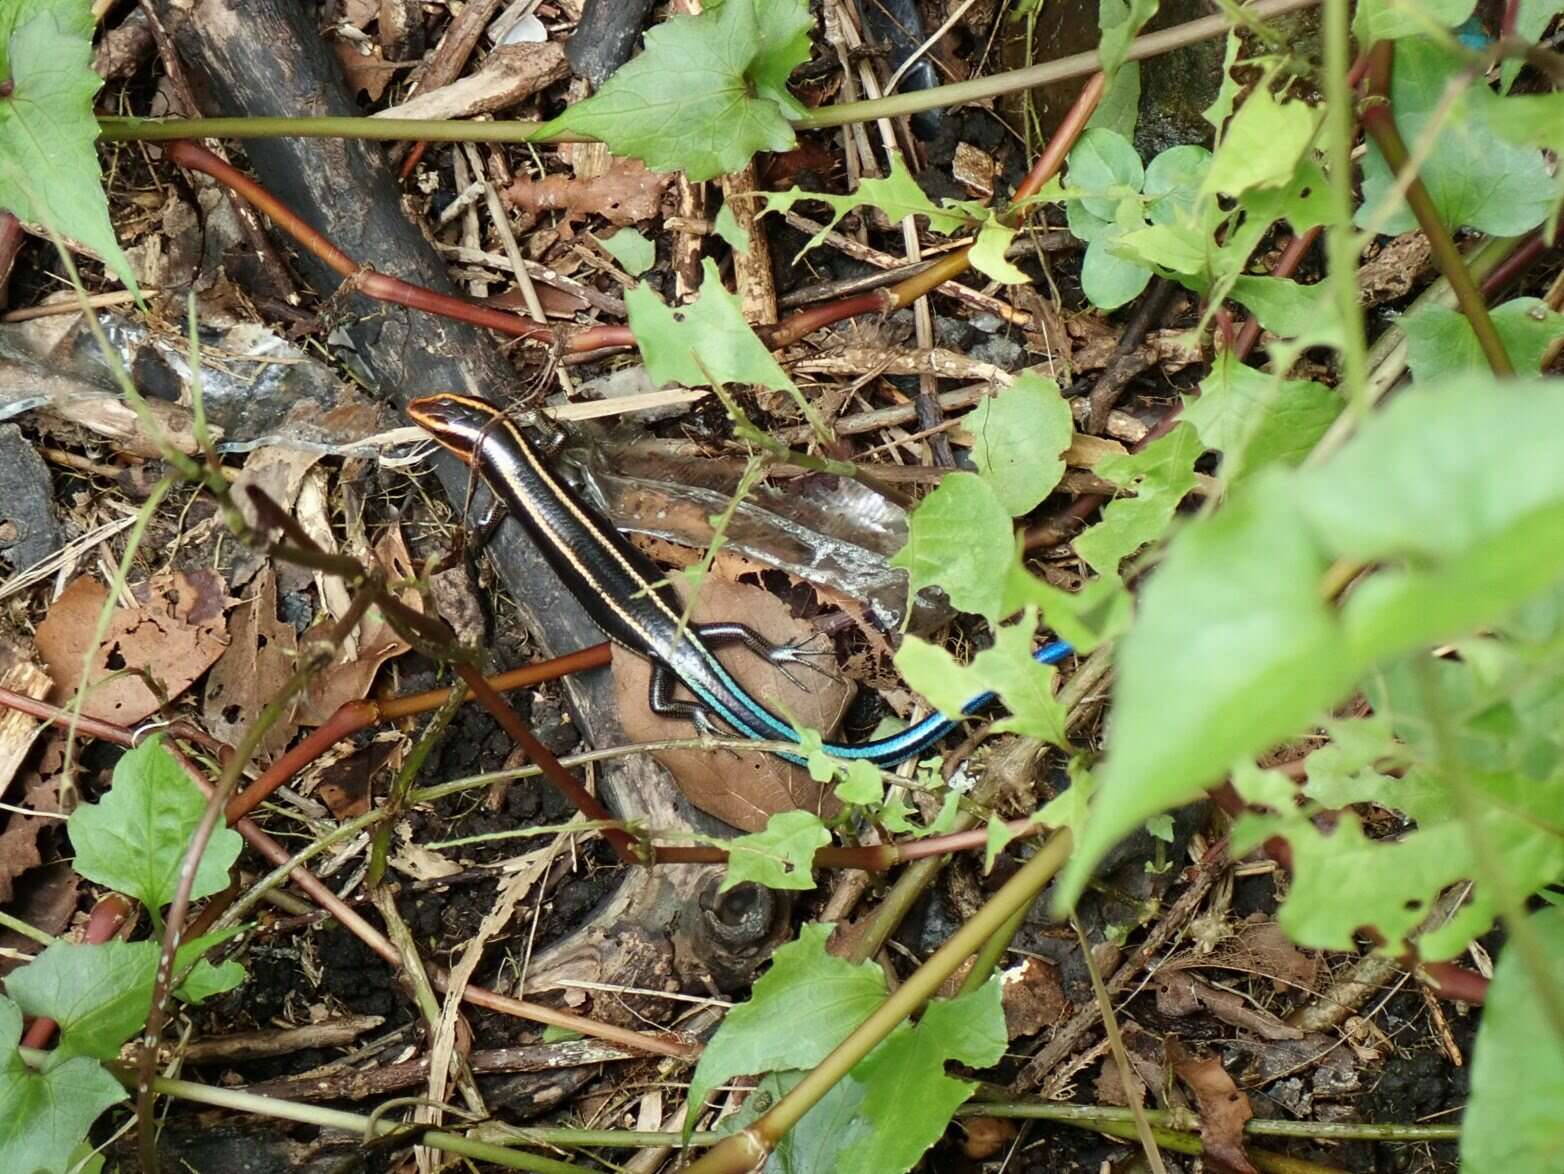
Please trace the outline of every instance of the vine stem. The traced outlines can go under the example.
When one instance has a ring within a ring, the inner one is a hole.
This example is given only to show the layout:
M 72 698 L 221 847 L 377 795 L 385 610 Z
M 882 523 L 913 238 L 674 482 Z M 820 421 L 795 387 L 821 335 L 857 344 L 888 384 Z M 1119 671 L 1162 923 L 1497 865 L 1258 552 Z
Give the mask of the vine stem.
M 980 950 L 985 940 L 999 931 L 1017 909 L 1024 908 L 1053 877 L 1071 853 L 1072 838 L 1069 830 L 1060 830 L 1019 871 L 828 1056 L 756 1122 L 717 1145 L 689 1168 L 689 1174 L 737 1174 L 760 1166 L 790 1128 L 859 1062 L 904 1020 L 923 1006 L 967 957 Z
M 1428 240 L 1441 273 L 1448 280 L 1461 311 L 1470 324 L 1491 370 L 1499 378 L 1514 375 L 1513 365 L 1489 313 L 1486 301 L 1420 177 L 1413 175 L 1406 179 L 1405 199 Z M 1390 81 L 1394 50 L 1394 42 L 1382 41 L 1371 48 L 1368 81 L 1369 100 L 1362 112 L 1362 123 L 1376 144 L 1392 174 L 1401 176 L 1409 166 L 1410 156 L 1393 118 L 1390 102 Z
M 1349 74 L 1351 67 L 1350 0 L 1325 0 L 1323 17 L 1325 112 L 1331 217 L 1326 236 L 1329 281 L 1341 328 L 1342 379 L 1352 414 L 1360 418 L 1367 410 L 1365 401 L 1368 373 L 1364 318 L 1356 281 L 1360 244 L 1353 222 L 1353 174 L 1352 153 L 1356 131 L 1354 91 Z
M 195 138 L 334 137 L 389 141 L 542 143 L 592 141 L 588 136 L 561 132 L 543 133 L 546 124 L 525 121 L 489 122 L 352 117 L 271 118 L 146 119 L 107 117 L 99 118 L 100 138 L 106 141 L 164 141 Z M 796 130 L 822 129 L 978 101 L 1085 76 L 1101 71 L 1101 55 L 1095 49 L 1022 69 L 1003 72 L 978 79 L 864 101 L 832 104 L 790 121 Z M 1123 59 L 1137 62 L 1225 34 L 1236 22 L 1219 13 L 1133 39 Z M 1241 10 L 1247 20 L 1262 20 L 1318 6 L 1321 0 L 1257 0 Z

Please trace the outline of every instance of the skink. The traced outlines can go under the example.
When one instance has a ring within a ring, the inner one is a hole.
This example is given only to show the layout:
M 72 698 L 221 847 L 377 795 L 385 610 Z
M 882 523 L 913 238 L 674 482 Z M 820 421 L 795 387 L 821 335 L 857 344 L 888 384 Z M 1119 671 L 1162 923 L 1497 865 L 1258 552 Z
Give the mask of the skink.
M 719 723 L 749 739 L 798 742 L 795 729 L 739 684 L 712 652 L 723 645 L 741 644 L 774 664 L 797 662 L 803 654 L 794 646 L 775 646 L 741 623 L 684 624 L 684 605 L 655 564 L 598 514 L 552 469 L 532 441 L 494 405 L 475 397 L 442 393 L 414 400 L 407 408 L 409 416 L 443 446 L 474 468 L 505 508 L 520 521 L 556 573 L 609 638 L 652 663 L 649 705 L 658 714 L 690 720 L 705 731 Z M 859 744 L 824 744 L 830 755 L 890 766 L 917 755 L 943 738 L 958 723 L 936 713 L 891 736 Z M 1055 664 L 1071 652 L 1069 644 L 1054 640 L 1033 653 L 1038 663 Z M 996 699 L 990 692 L 968 700 L 962 712 L 969 717 Z M 676 700 L 673 689 L 681 683 L 694 700 Z

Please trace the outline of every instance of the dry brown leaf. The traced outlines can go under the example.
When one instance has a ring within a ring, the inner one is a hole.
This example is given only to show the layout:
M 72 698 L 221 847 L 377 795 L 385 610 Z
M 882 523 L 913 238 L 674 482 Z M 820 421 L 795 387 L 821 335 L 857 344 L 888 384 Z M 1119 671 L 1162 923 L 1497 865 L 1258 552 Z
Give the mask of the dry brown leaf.
M 588 179 L 579 179 L 557 174 L 538 180 L 518 178 L 502 193 L 511 206 L 530 212 L 565 211 L 570 218 L 590 214 L 601 215 L 613 224 L 630 224 L 653 217 L 659 212 L 663 192 L 671 179 L 670 175 L 650 172 L 639 161 L 617 160 L 606 174 Z
M 812 780 L 806 771 L 770 754 L 676 750 L 656 752 L 655 757 L 670 771 L 685 797 L 696 807 L 746 832 L 762 831 L 770 814 L 802 808 L 831 819 L 841 807 L 828 788 Z M 852 695 L 849 685 L 797 665 L 790 669 L 802 688 L 746 648 L 723 649 L 718 655 L 736 679 L 779 714 L 827 733 L 836 727 Z M 775 645 L 808 638 L 814 629 L 792 617 L 785 604 L 769 592 L 708 575 L 699 592 L 694 622 L 732 621 L 737 617 Z M 627 739 L 637 742 L 692 737 L 696 733 L 688 722 L 653 715 L 647 703 L 651 667 L 643 658 L 615 647 L 613 664 L 620 718 Z
M 228 596 L 222 578 L 212 569 L 161 572 L 133 590 L 137 607 L 115 606 L 103 643 L 94 650 L 87 692 L 82 710 L 87 716 L 130 725 L 157 711 L 163 701 L 176 699 L 219 658 L 227 644 L 225 612 L 235 601 Z M 83 662 L 109 592 L 98 580 L 83 575 L 72 582 L 50 608 L 35 634 L 39 651 L 56 683 L 52 698 L 58 705 L 66 703 L 83 683 Z M 150 689 L 140 672 L 157 682 L 164 698 Z
M 17 709 L 7 707 L 0 711 L 0 797 L 3 797 L 32 745 L 40 724 L 39 720 Z M 47 674 L 34 664 L 23 649 L 5 640 L 0 640 L 0 686 L 36 700 L 41 700 L 49 694 L 52 682 Z
M 230 620 L 230 644 L 209 673 L 203 695 L 203 719 L 210 734 L 234 745 L 258 715 L 263 707 L 279 695 L 295 666 L 296 634 L 292 625 L 277 618 L 276 576 L 269 565 L 263 566 L 256 579 L 252 597 L 235 608 Z M 285 750 L 296 729 L 292 707 L 264 736 L 257 755 L 264 763 Z
M 1200 1059 L 1188 1054 L 1173 1040 L 1168 1040 L 1176 1074 L 1195 1096 L 1201 1123 L 1201 1137 L 1204 1147 L 1204 1158 L 1214 1169 L 1229 1174 L 1258 1174 L 1245 1153 L 1243 1142 L 1245 1124 L 1254 1115 L 1247 1096 L 1239 1090 L 1217 1057 Z
M 81 879 L 68 861 L 58 861 L 45 867 L 33 869 L 17 881 L 13 894 L 4 900 L 8 913 L 30 926 L 52 936 L 60 936 L 69 928 L 76 906 Z M 0 929 L 0 979 L 44 948 L 36 940 L 9 929 Z
M 0 815 L 3 825 L 0 835 L 0 905 L 8 904 L 13 899 L 17 879 L 44 862 L 38 838 L 49 829 L 63 827 L 63 822 L 48 815 L 60 811 L 58 791 L 60 769 L 63 764 L 63 740 L 57 738 L 45 747 L 39 764 L 21 775 L 21 784 L 14 805 L 34 814 L 12 811 Z
M 369 810 L 373 780 L 391 756 L 395 747 L 393 743 L 377 741 L 365 748 L 331 764 L 321 771 L 313 793 L 330 809 L 334 817 L 340 821 L 359 817 Z
M 1035 1034 L 1044 1028 L 1062 1023 L 1070 1014 L 1071 1005 L 1064 993 L 1055 964 L 1040 958 L 1028 957 L 1001 974 L 1001 996 L 1008 1036 L 1011 1040 Z
M 410 646 L 395 633 L 378 608 L 372 606 L 339 650 L 333 663 L 313 677 L 294 716 L 299 725 L 318 725 L 324 722 L 343 704 L 366 696 L 380 667 L 388 660 L 409 650 Z M 389 581 L 405 580 L 413 578 L 412 561 L 399 529 L 393 525 L 376 544 L 373 556 L 384 570 Z M 323 637 L 332 624 L 327 621 L 315 626 L 301 638 L 301 644 Z M 418 591 L 409 589 L 399 597 L 404 604 L 421 612 L 422 606 Z

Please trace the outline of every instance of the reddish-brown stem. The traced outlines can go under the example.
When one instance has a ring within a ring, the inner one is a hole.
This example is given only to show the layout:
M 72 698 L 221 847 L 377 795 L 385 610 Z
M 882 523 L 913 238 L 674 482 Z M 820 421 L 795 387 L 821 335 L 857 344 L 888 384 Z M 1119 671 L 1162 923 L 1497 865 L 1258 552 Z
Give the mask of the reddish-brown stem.
M 338 742 L 375 723 L 380 717 L 379 709 L 373 701 L 357 700 L 344 703 L 327 720 L 272 762 L 251 785 L 231 799 L 226 808 L 227 821 L 232 824 L 248 815 L 280 787 Z
M 457 663 L 454 667 L 475 697 L 544 775 L 578 811 L 590 820 L 603 822 L 601 833 L 626 864 L 643 863 L 643 857 L 636 841 L 597 798 L 582 785 L 535 736 L 511 706 L 491 688 L 477 669 L 467 664 Z
M 399 178 L 403 180 L 408 178 L 424 155 L 429 143 L 423 139 L 412 144 L 401 164 L 398 171 Z
M 129 898 L 116 892 L 110 892 L 96 902 L 82 936 L 84 944 L 99 944 L 107 942 L 121 932 L 136 911 L 136 903 Z M 43 1048 L 52 1037 L 57 1024 L 53 1019 L 39 1018 L 31 1023 L 21 1041 L 21 1047 Z
M 555 341 L 555 332 L 547 325 L 519 315 L 474 304 L 463 299 L 424 288 L 362 266 L 255 181 L 201 146 L 188 141 L 175 141 L 166 146 L 170 158 L 180 166 L 210 175 L 248 202 L 356 289 L 369 297 L 465 321 L 515 337 Z
M 935 264 L 888 287 L 802 310 L 777 325 L 767 335 L 767 343 L 775 349 L 796 341 L 822 326 L 866 313 L 885 313 L 908 305 L 969 269 L 971 244 L 941 257 Z M 1093 75 L 1039 157 L 1012 195 L 1012 209 L 1005 217 L 1007 223 L 1016 224 L 1024 220 L 1029 210 L 1018 205 L 1037 193 L 1058 172 L 1100 101 L 1107 81 L 1101 73 Z
M 612 646 L 606 641 L 580 650 L 486 678 L 488 685 L 499 693 L 562 678 L 573 674 L 608 665 L 612 657 Z M 379 720 L 392 721 L 437 709 L 450 696 L 447 689 L 436 689 L 378 701 Z
M 1466 317 L 1493 374 L 1500 377 L 1513 375 L 1513 364 L 1493 322 L 1484 299 L 1420 177 L 1414 174 L 1406 184 L 1405 199 L 1429 242 L 1436 263 L 1449 284 L 1462 314 Z M 1392 116 L 1389 96 L 1394 44 L 1387 41 L 1376 44 L 1369 50 L 1368 99 L 1360 116 L 1365 129 L 1373 139 L 1391 173 L 1400 178 L 1409 170 L 1410 156 Z
M 25 237 L 24 229 L 15 215 L 7 211 L 0 211 L 0 308 L 6 304 L 8 284 L 15 261 Z

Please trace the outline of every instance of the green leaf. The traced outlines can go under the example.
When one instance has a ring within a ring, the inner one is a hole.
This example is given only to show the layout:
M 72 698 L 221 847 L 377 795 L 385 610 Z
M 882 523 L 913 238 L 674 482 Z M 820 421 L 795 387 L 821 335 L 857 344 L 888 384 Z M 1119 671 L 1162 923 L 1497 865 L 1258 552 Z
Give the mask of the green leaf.
M 29 964 L 13 972 L 6 980 L 6 993 L 28 1016 L 53 1018 L 60 1026 L 59 1046 L 50 1054 L 50 1068 L 76 1055 L 106 1060 L 116 1058 L 122 1044 L 143 1028 L 146 1023 L 160 949 L 153 941 L 124 942 L 113 940 L 98 945 L 56 941 Z
M 1065 591 L 1028 572 L 1019 559 L 1013 565 L 1001 614 L 1009 614 L 1028 606 L 1037 607 L 1050 627 L 1077 652 L 1084 655 L 1127 630 L 1131 617 L 1131 597 L 1121 582 L 1114 578 L 1092 578 L 1076 592 Z
M 1157 14 L 1160 0 L 1099 0 L 1099 26 L 1101 33 L 1099 44 L 1100 63 L 1099 68 L 1110 80 L 1115 78 L 1131 43 L 1145 23 Z
M 1036 614 L 1029 609 L 1018 623 L 997 627 L 993 646 L 978 653 L 968 667 L 957 662 L 942 648 L 909 635 L 899 648 L 894 662 L 906 680 L 948 718 L 961 719 L 966 704 L 975 696 L 990 693 L 999 695 L 1010 714 L 996 725 L 998 732 L 1016 732 L 1066 747 L 1066 710 L 1052 692 L 1057 669 L 1033 660 L 1033 634 L 1036 629 Z
M 747 255 L 750 247 L 749 234 L 738 222 L 730 202 L 725 202 L 713 222 L 713 231 L 737 253 Z
M 1555 438 L 1564 427 L 1564 382 L 1465 379 L 1446 385 L 1416 387 L 1398 397 L 1329 462 L 1288 472 L 1273 467 L 1233 494 L 1220 511 L 1183 529 L 1140 597 L 1140 620 L 1121 643 L 1114 707 L 1098 800 L 1063 882 L 1072 897 L 1103 851 L 1147 817 L 1192 799 L 1238 761 L 1304 729 L 1377 664 L 1492 623 L 1564 578 L 1564 463 L 1556 459 Z M 1380 566 L 1333 611 L 1321 596 L 1325 569 L 1332 564 Z
M 908 571 L 910 594 L 933 584 L 943 588 L 955 608 L 997 620 L 1013 548 L 1011 516 L 989 482 L 975 474 L 959 472 L 948 475 L 917 507 L 908 520 L 908 543 L 890 562 Z
M 1235 28 L 1228 33 L 1218 93 L 1210 105 L 1202 111 L 1202 117 L 1213 126 L 1219 138 L 1223 132 L 1224 125 L 1231 116 L 1238 96 L 1244 87 L 1233 77 L 1233 70 L 1243 46 L 1239 30 Z
M 1339 345 L 1341 332 L 1334 305 L 1324 284 L 1304 285 L 1291 280 L 1266 276 L 1239 276 L 1233 283 L 1230 296 L 1255 314 L 1264 328 L 1285 339 L 1295 340 L 1301 345 Z
M 103 82 L 91 67 L 93 20 L 88 4 L 76 0 L 14 0 L 0 7 L 0 79 L 9 79 L 12 92 L 0 100 L 0 208 L 8 209 L 24 222 L 43 224 L 97 253 L 139 299 L 137 283 L 112 229 L 95 143 L 99 132 L 91 101 Z
M 614 259 L 626 273 L 633 277 L 639 276 L 655 263 L 655 244 L 636 229 L 625 226 L 610 236 L 598 238 L 601 245 Z
M 1146 265 L 1119 256 L 1112 250 L 1120 233 L 1115 233 L 1089 243 L 1082 262 L 1081 277 L 1082 290 L 1092 304 L 1103 311 L 1112 311 L 1134 299 L 1143 291 L 1153 275 Z
M 798 389 L 743 318 L 738 299 L 724 289 L 714 261 L 703 259 L 703 283 L 696 301 L 671 309 L 643 283 L 629 290 L 625 297 L 629 323 L 651 379 L 657 385 L 709 386 L 710 381 L 757 385 L 798 395 Z
M 1141 93 L 1141 74 L 1139 61 L 1127 61 L 1122 64 L 1113 76 L 1100 103 L 1088 121 L 1088 128 L 1101 128 L 1115 132 L 1128 139 L 1133 137 L 1138 118 Z
M 79 806 L 66 825 L 76 853 L 74 867 L 86 878 L 137 899 L 155 914 L 173 899 L 183 859 L 207 802 L 174 758 L 161 744 L 161 735 L 155 735 L 122 757 L 114 769 L 114 785 L 99 803 Z M 228 883 L 227 875 L 243 844 L 239 834 L 221 825 L 213 833 L 196 869 L 192 900 L 221 891 Z
M 1305 159 L 1295 168 L 1292 179 L 1281 186 L 1249 190 L 1239 199 L 1251 221 L 1257 221 L 1261 227 L 1277 220 L 1286 220 L 1296 233 L 1327 224 L 1332 216 L 1328 178 L 1316 163 Z
M 1534 43 L 1539 42 L 1554 17 L 1564 12 L 1564 3 L 1559 0 L 1520 0 L 1517 7 L 1514 34 L 1519 40 Z M 1508 93 L 1525 62 L 1507 58 L 1500 66 L 1500 93 Z
M 1205 232 L 1213 231 L 1225 216 L 1217 201 L 1203 192 L 1203 184 L 1211 166 L 1212 154 L 1206 148 L 1196 145 L 1182 145 L 1165 150 L 1152 159 L 1146 170 L 1143 194 L 1149 198 L 1145 214 L 1154 225 L 1185 228 Z
M 799 256 L 823 242 L 830 231 L 844 216 L 859 206 L 875 206 L 895 223 L 910 215 L 927 217 L 931 229 L 942 234 L 954 233 L 992 214 L 976 202 L 946 200 L 943 206 L 935 204 L 921 188 L 897 151 L 890 154 L 890 174 L 885 177 L 870 177 L 861 181 L 856 191 L 845 195 L 807 191 L 796 188 L 764 193 L 766 206 L 762 214 L 773 212 L 785 213 L 802 201 L 821 202 L 831 207 L 832 217 L 800 251 Z
M 1200 383 L 1201 397 L 1186 400 L 1183 417 L 1197 432 L 1203 445 L 1224 453 L 1221 475 L 1231 485 L 1273 463 L 1297 464 L 1309 453 L 1341 410 L 1340 400 L 1329 390 L 1313 381 L 1287 381 L 1245 365 L 1225 350 L 1217 359 L 1209 376 Z
M 830 842 L 830 835 L 817 816 L 807 811 L 795 810 L 771 814 L 764 831 L 740 836 L 728 842 L 729 861 L 719 890 L 724 892 L 741 883 L 751 882 L 778 890 L 805 890 L 813 888 L 812 864 L 816 850 Z
M 1182 226 L 1152 225 L 1123 233 L 1105 242 L 1117 257 L 1141 266 L 1161 268 L 1180 275 L 1192 276 L 1202 274 L 1209 265 L 1208 237 L 1198 230 Z
M 880 803 L 884 800 L 885 788 L 879 769 L 871 762 L 861 759 L 853 759 L 841 765 L 841 780 L 834 788 L 835 795 L 845 803 L 866 806 Z
M 777 949 L 770 969 L 754 984 L 750 1000 L 730 1010 L 712 1040 L 706 1045 L 691 1081 L 689 1104 L 702 1107 L 713 1090 L 735 1076 L 812 1067 L 832 1051 L 882 1003 L 886 994 L 883 971 L 872 962 L 854 964 L 828 953 L 825 948 L 832 926 L 813 922 L 802 927 L 798 939 Z M 687 1128 L 693 1128 L 696 1113 L 691 1112 Z
M 1477 0 L 1420 0 L 1414 7 L 1401 0 L 1361 0 L 1354 17 L 1354 32 L 1360 43 L 1369 44 L 1378 40 L 1390 40 L 1428 32 L 1431 26 L 1452 29 L 1466 21 L 1474 11 Z
M 1447 86 L 1465 68 L 1463 58 L 1422 37 L 1398 41 L 1395 51 L 1391 106 L 1402 137 L 1409 147 L 1422 142 L 1437 118 L 1444 118 L 1419 174 L 1443 222 L 1451 228 L 1468 227 L 1496 235 L 1517 235 L 1545 220 L 1557 192 L 1542 155 L 1532 148 L 1511 145 L 1489 125 L 1494 113 L 1516 99 L 1500 99 L 1484 86 L 1469 87 L 1446 112 Z M 1363 203 L 1356 220 L 1360 225 L 1377 215 L 1395 180 L 1371 140 L 1364 162 Z M 1396 211 L 1378 226 L 1380 232 L 1399 233 L 1417 228 L 1413 213 L 1398 199 Z
M 1073 441 L 1074 429 L 1070 410 L 1055 381 L 1034 371 L 1023 371 L 1010 386 L 985 399 L 963 419 L 962 426 L 973 438 L 972 456 L 975 465 L 1011 515 L 1020 517 L 1038 506 L 1057 486 L 1065 470 L 1063 455 Z
M 808 34 L 813 25 L 806 0 L 727 0 L 719 6 L 708 4 L 699 16 L 675 16 L 645 33 L 645 50 L 614 73 L 595 96 L 575 104 L 539 130 L 539 138 L 570 130 L 605 141 L 614 154 L 639 158 L 654 171 L 684 170 L 693 182 L 740 170 L 757 151 L 791 149 L 796 139 L 788 119 L 803 114 L 803 108 L 786 90 L 786 78 L 810 53 Z
M 976 991 L 950 1000 L 933 999 L 916 1025 L 904 1023 L 853 1069 L 849 1080 L 864 1087 L 859 1120 L 874 1127 L 855 1129 L 846 1136 L 831 1169 L 868 1174 L 908 1171 L 945 1132 L 954 1113 L 973 1093 L 977 1084 L 945 1075 L 944 1066 L 950 1060 L 977 1068 L 987 1068 L 1001 1060 L 1007 1039 L 998 979 L 991 979 Z
M 1112 224 L 1117 219 L 1119 202 L 1127 194 L 1135 194 L 1141 191 L 1145 176 L 1144 167 L 1133 145 L 1122 135 L 1106 129 L 1094 128 L 1085 131 L 1069 154 L 1065 179 L 1067 194 L 1077 198 L 1081 208 L 1100 221 Z M 1083 239 L 1093 239 L 1077 231 L 1073 221 L 1070 230 Z
M 990 217 L 982 223 L 968 257 L 972 266 L 987 277 L 1005 284 L 1024 284 L 1032 279 L 1006 258 L 1006 251 L 1014 239 L 1017 230 Z
M 1408 339 L 1408 364 L 1416 381 L 1427 382 L 1464 374 L 1482 374 L 1490 370 L 1468 319 L 1456 310 L 1430 305 L 1404 318 L 1400 323 Z M 1518 374 L 1538 374 L 1546 348 L 1564 332 L 1564 317 L 1536 298 L 1516 298 L 1489 311 L 1496 330 Z
M 1120 561 L 1166 531 L 1180 502 L 1194 485 L 1194 463 L 1203 449 L 1193 429 L 1182 421 L 1169 432 L 1145 447 L 1140 453 L 1099 463 L 1097 474 L 1117 484 L 1135 489 L 1135 496 L 1117 498 L 1104 509 L 1101 520 L 1073 542 L 1076 552 L 1103 577 L 1117 578 Z
M 1236 196 L 1256 188 L 1278 187 L 1288 182 L 1314 135 L 1316 123 L 1315 111 L 1302 101 L 1279 101 L 1267 87 L 1254 90 L 1230 121 L 1227 132 L 1212 159 L 1201 191 Z
M 63 1172 L 94 1121 L 107 1108 L 126 1098 L 126 1091 L 93 1060 L 79 1056 L 61 1063 L 44 1075 L 30 1070 L 17 1051 L 21 1034 L 22 1012 L 12 1001 L 0 997 L 0 1152 L 6 1156 L 8 1169 L 29 1174 Z
M 1501 953 L 1485 1002 L 1472 1060 L 1471 1093 L 1462 1124 L 1461 1153 L 1462 1169 L 1503 1171 L 1507 1174 L 1554 1174 L 1564 1157 L 1564 1117 L 1558 1110 L 1564 1102 L 1564 1041 L 1558 1038 L 1555 1018 L 1549 1009 L 1558 1005 L 1560 976 L 1564 974 L 1564 908 L 1547 908 L 1533 913 L 1527 920 L 1528 937 L 1536 941 L 1538 958 L 1528 957 L 1527 942 L 1511 937 Z
M 224 993 L 242 984 L 247 975 L 241 963 L 230 959 L 214 965 L 201 956 L 219 944 L 243 933 L 247 926 L 237 925 L 224 930 L 207 934 L 191 941 L 181 943 L 177 949 L 173 973 L 177 976 L 194 962 L 191 972 L 175 993 L 185 1003 L 197 1004 L 214 995 Z

